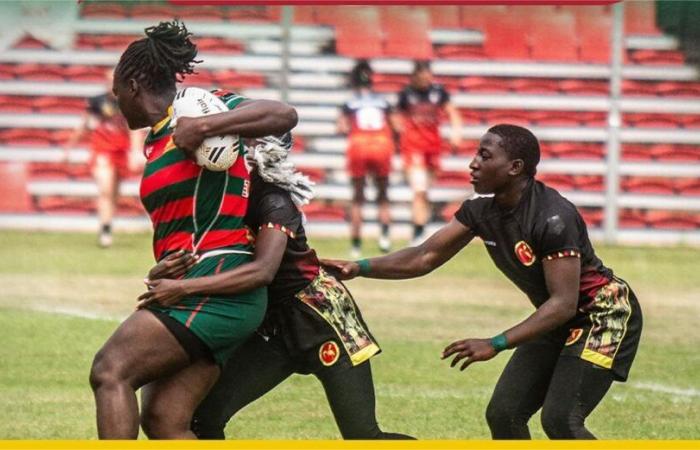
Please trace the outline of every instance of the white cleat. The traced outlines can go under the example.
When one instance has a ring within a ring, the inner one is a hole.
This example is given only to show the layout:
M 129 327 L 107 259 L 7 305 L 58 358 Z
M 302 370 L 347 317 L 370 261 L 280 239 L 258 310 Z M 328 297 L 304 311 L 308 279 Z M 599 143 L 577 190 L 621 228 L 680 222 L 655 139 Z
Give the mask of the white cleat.
M 362 256 L 361 249 L 358 247 L 352 247 L 350 251 L 350 258 L 353 259 L 358 259 Z
M 378 241 L 378 244 L 379 248 L 382 253 L 388 253 L 391 249 L 391 241 L 389 237 L 387 236 L 381 235 Z
M 113 243 L 113 238 L 111 233 L 100 233 L 98 239 L 98 246 L 102 248 L 106 248 L 110 247 Z

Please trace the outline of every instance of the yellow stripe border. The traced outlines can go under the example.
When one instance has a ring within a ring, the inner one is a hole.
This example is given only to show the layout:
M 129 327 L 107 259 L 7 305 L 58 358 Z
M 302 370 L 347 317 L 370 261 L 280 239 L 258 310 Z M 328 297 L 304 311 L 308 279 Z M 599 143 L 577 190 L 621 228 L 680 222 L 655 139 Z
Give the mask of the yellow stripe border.
M 631 450 L 663 449 L 670 450 L 700 449 L 700 441 L 637 441 L 631 440 L 609 441 L 469 441 L 444 440 L 422 441 L 356 441 L 326 440 L 312 441 L 290 440 L 250 441 L 243 440 L 213 441 L 88 441 L 69 440 L 40 441 L 5 440 L 0 442 L 0 450 L 82 450 L 95 449 L 102 450 L 157 449 L 161 450 L 180 449 L 206 449 L 219 450 L 223 449 L 252 450 L 282 449 L 299 450 L 331 450 L 376 449 L 380 450 L 411 449 L 451 450 L 456 449 L 473 450 L 477 449 L 498 450 L 547 449 L 556 450 L 596 450 L 600 449 Z

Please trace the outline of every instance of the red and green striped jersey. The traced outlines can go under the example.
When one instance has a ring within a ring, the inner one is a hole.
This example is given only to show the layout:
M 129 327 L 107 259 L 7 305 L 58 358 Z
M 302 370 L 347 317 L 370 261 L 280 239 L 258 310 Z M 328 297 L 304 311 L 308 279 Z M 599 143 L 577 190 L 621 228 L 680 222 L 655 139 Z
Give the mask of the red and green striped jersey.
M 174 145 L 170 125 L 173 111 L 170 107 L 168 116 L 152 128 L 145 142 L 144 153 L 147 159 L 140 187 L 140 198 L 151 219 L 154 231 L 153 242 L 154 257 L 158 261 L 168 254 L 181 249 L 202 253 L 216 249 L 250 250 L 248 233 L 243 221 L 248 202 L 249 174 L 245 164 L 243 143 L 239 143 L 239 156 L 233 166 L 227 171 L 217 172 L 208 171 L 186 158 L 185 153 Z M 214 91 L 231 110 L 246 99 L 235 94 L 221 91 Z

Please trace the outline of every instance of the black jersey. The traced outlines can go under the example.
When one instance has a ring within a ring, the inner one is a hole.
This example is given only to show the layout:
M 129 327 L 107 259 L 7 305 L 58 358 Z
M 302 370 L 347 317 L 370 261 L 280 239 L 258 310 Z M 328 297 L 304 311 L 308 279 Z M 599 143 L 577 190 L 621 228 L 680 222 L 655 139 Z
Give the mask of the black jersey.
M 574 205 L 563 197 L 555 190 L 538 181 L 530 181 L 518 205 L 513 210 L 505 210 L 498 206 L 493 198 L 480 198 L 465 201 L 455 215 L 456 219 L 471 229 L 474 234 L 483 240 L 491 257 L 498 268 L 527 295 L 536 308 L 549 298 L 542 264 L 542 260 L 566 257 L 579 257 L 581 264 L 579 311 L 583 312 L 590 303 L 598 290 L 612 279 L 612 273 L 595 254 L 587 234 L 586 225 Z
M 288 236 L 286 248 L 279 268 L 272 282 L 268 287 L 269 304 L 272 305 L 292 297 L 311 283 L 319 274 L 320 265 L 315 251 L 308 246 L 304 228 L 302 214 L 292 200 L 288 192 L 270 183 L 267 183 L 255 174 L 251 174 L 251 190 L 247 212 L 244 220 L 247 226 L 256 233 L 264 227 L 275 228 L 283 232 Z

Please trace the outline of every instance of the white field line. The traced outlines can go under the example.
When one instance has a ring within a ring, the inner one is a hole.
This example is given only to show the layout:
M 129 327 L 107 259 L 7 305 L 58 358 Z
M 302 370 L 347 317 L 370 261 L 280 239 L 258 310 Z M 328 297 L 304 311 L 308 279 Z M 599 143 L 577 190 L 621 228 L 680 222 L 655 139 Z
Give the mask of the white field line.
M 692 388 L 685 389 L 666 385 L 661 383 L 647 382 L 641 382 L 639 383 L 630 383 L 630 386 L 637 389 L 646 390 L 659 393 L 667 394 L 680 397 L 700 397 L 700 390 Z

